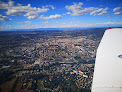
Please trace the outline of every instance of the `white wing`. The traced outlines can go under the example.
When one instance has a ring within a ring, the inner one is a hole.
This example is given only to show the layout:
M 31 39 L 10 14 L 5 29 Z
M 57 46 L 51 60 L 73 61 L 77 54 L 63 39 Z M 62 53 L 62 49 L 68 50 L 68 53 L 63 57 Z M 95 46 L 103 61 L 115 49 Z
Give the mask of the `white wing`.
M 111 28 L 113 29 L 108 29 L 106 30 L 102 39 L 99 46 L 97 51 L 96 58 L 94 73 L 92 87 L 92 92 L 122 92 L 122 28 Z

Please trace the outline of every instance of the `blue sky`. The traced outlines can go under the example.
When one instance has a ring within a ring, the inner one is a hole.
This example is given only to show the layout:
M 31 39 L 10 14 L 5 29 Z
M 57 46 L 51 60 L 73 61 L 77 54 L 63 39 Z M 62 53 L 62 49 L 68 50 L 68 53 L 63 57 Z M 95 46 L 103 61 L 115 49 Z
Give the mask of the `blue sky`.
M 0 30 L 22 29 L 26 29 L 45 28 L 57 28 L 76 27 L 119 27 L 117 26 L 122 27 L 122 0 L 0 0 Z

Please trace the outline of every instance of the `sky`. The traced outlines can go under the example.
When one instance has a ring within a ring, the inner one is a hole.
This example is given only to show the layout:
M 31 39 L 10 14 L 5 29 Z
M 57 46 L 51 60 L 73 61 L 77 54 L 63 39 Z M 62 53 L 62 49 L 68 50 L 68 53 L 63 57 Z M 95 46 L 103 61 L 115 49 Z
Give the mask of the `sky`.
M 122 27 L 122 0 L 0 0 L 0 31 L 15 29 L 27 29 L 46 28 L 70 28 L 68 27 L 72 28 L 79 27 L 83 28 L 90 27 Z

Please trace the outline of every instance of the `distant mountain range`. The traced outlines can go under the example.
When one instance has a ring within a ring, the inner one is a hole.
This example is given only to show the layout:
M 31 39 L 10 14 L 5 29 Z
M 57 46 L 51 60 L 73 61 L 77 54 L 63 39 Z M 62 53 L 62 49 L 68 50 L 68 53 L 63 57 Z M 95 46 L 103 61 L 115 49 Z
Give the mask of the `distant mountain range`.
M 90 27 L 84 28 L 78 27 L 74 27 L 72 28 L 44 28 L 30 29 L 17 29 L 5 30 L 8 31 L 43 31 L 54 30 L 58 30 L 56 31 L 61 30 L 65 31 L 70 30 L 81 30 L 88 29 L 86 30 L 90 29 L 88 30 L 95 29 L 101 29 L 97 27 L 98 28 L 94 27 Z M 107 29 L 109 27 L 101 27 Z

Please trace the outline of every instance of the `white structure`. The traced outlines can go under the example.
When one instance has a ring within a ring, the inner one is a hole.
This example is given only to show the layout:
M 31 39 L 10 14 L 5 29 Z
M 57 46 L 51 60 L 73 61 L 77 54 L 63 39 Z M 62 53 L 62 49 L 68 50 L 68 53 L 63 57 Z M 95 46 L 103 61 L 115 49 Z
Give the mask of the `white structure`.
M 34 64 L 35 65 L 36 64 L 40 64 L 41 62 L 41 60 L 39 59 L 35 61 Z
M 99 46 L 97 52 L 95 66 L 94 74 L 93 79 L 92 88 L 92 92 L 122 92 L 122 28 L 111 28 L 113 29 L 108 29 L 106 30 Z

